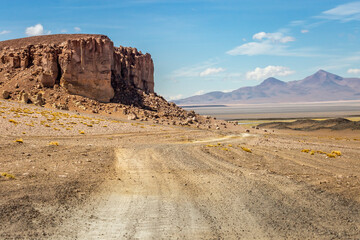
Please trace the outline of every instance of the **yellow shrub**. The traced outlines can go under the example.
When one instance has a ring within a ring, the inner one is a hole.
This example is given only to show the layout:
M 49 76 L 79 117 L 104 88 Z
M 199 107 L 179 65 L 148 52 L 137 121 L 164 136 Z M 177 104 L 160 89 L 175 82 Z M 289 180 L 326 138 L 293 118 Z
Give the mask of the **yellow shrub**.
M 49 145 L 59 146 L 58 145 L 60 144 L 58 142 L 52 141 L 54 142 L 50 142 Z
M 301 152 L 309 153 L 310 151 L 310 149 L 303 149 Z
M 310 155 L 314 155 L 315 153 L 315 151 L 313 150 L 311 150 Z
M 19 138 L 21 139 L 17 139 L 13 142 L 22 143 L 23 143 L 23 139 Z
M 343 155 L 341 153 L 341 151 L 332 151 L 331 154 L 335 154 L 335 155 L 339 156 Z
M 9 123 L 10 122 L 16 125 L 20 123 L 12 119 L 9 119 Z
M 248 148 L 244 147 L 240 147 L 243 148 L 241 149 L 247 152 L 252 153 L 252 150 Z
M 228 147 L 232 147 L 232 144 L 228 144 Z
M 81 130 L 79 130 L 80 135 L 81 134 L 85 134 L 85 132 Z
M 325 154 L 330 158 L 335 158 L 336 156 L 336 154 L 330 153 Z
M 327 153 L 320 150 L 319 150 L 315 152 L 318 152 L 316 153 L 323 154 L 327 154 Z
M 15 176 L 11 174 L 6 173 L 2 173 L 1 176 L 6 177 L 10 179 L 15 179 Z

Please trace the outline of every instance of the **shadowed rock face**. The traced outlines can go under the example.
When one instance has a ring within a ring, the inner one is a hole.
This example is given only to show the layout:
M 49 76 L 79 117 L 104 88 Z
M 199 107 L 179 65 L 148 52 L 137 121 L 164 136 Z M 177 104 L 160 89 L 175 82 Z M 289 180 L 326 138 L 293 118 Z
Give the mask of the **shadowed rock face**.
M 134 48 L 124 47 L 114 47 L 112 42 L 108 37 L 101 35 L 67 35 L 51 35 L 12 40 L 0 42 L 0 77 L 9 79 L 14 78 L 18 83 L 29 81 L 39 82 L 45 87 L 51 88 L 58 84 L 65 88 L 70 93 L 88 97 L 103 102 L 109 102 L 117 99 L 121 99 L 123 94 L 127 92 L 128 88 L 141 90 L 150 93 L 154 93 L 154 81 L 153 77 L 154 69 L 153 63 L 150 54 L 143 54 Z M 6 86 L 7 81 L 2 81 Z

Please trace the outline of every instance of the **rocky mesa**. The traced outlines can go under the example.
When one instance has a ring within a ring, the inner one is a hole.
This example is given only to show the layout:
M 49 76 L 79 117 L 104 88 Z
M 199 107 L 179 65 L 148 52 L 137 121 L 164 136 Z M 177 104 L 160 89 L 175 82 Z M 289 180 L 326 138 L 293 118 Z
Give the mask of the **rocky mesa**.
M 172 125 L 192 125 L 197 127 L 221 129 L 226 128 L 226 124 L 211 118 L 198 115 L 191 111 L 186 111 L 172 103 L 167 102 L 164 98 L 154 93 L 154 65 L 150 53 L 143 54 L 135 48 L 127 47 L 114 47 L 113 43 L 107 36 L 88 34 L 58 34 L 9 40 L 0 42 L 0 93 L 2 98 L 27 103 L 63 110 L 69 110 L 107 115 L 112 114 L 121 117 L 127 116 L 129 120 L 151 121 L 156 123 Z
M 154 80 L 153 76 L 154 68 L 153 62 L 150 53 L 143 54 L 135 48 L 125 47 L 114 47 L 113 43 L 108 37 L 103 35 L 67 34 L 50 35 L 11 40 L 0 42 L 0 76 L 2 79 L 0 87 L 4 88 L 10 92 L 15 93 L 15 88 L 28 87 L 31 82 L 40 84 L 45 87 L 51 88 L 58 85 L 66 89 L 69 93 L 83 96 L 103 102 L 109 102 L 121 99 L 124 91 L 130 87 L 143 90 L 148 93 L 154 92 Z

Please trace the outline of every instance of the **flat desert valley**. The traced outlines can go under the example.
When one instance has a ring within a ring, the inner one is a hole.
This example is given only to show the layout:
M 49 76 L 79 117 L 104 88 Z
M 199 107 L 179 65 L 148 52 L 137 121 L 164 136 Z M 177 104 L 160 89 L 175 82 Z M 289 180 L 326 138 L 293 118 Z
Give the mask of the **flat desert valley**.
M 1 128 L 0 155 L 0 239 L 360 239 L 360 130 L 336 130 L 299 131 L 288 129 L 282 130 L 225 123 L 228 128 L 212 129 L 191 126 L 165 125 L 96 114 L 87 114 L 51 109 L 2 100 L 0 104 L 0 122 Z
M 211 115 L 220 119 L 228 120 L 261 119 L 286 119 L 291 118 L 295 119 L 300 118 L 323 118 L 325 117 L 330 118 L 360 116 L 360 101 L 354 100 L 349 101 L 332 101 L 314 102 L 274 103 L 252 104 L 237 104 L 215 105 L 184 105 L 183 107 L 188 110 L 195 110 L 198 114 Z

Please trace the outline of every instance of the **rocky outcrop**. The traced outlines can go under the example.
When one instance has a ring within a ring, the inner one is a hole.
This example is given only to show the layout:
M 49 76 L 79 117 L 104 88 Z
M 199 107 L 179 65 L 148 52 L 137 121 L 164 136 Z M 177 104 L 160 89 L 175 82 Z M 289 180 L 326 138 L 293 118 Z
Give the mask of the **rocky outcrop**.
M 26 86 L 27 89 L 36 86 L 51 88 L 58 84 L 71 94 L 79 95 L 97 100 L 103 102 L 118 101 L 129 95 L 129 91 L 139 90 L 149 93 L 154 93 L 154 81 L 153 77 L 154 69 L 153 63 L 150 54 L 143 54 L 134 48 L 124 47 L 114 47 L 112 42 L 108 37 L 101 35 L 48 35 L 0 42 L 0 88 L 11 91 L 13 87 L 17 83 L 17 88 Z

